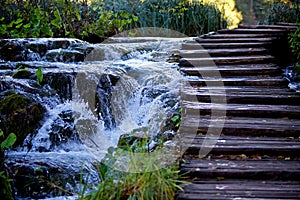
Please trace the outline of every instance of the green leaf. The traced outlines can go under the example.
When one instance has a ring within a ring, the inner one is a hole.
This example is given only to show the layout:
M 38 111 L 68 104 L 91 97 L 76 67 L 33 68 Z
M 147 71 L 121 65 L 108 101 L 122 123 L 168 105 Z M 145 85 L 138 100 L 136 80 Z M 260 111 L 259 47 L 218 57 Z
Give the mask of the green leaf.
M 40 66 L 35 73 L 35 74 L 37 77 L 37 84 L 40 85 L 43 80 L 43 78 L 42 67 Z
M 10 133 L 6 139 L 1 143 L 1 149 L 9 148 L 13 146 L 12 145 L 16 142 L 17 138 L 15 134 L 14 133 Z
M 180 118 L 180 116 L 179 115 L 175 115 L 175 116 L 171 118 L 171 121 L 175 122 L 179 120 Z
M 2 130 L 0 128 L 0 136 L 1 138 L 4 134 Z

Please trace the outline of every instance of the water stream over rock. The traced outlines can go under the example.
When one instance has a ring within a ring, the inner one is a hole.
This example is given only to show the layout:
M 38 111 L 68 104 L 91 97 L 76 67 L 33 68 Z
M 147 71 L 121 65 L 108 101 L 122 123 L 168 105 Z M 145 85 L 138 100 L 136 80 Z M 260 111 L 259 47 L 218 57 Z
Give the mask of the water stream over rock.
M 124 137 L 133 132 L 144 132 L 148 138 L 152 138 L 167 131 L 175 130 L 175 126 L 170 119 L 180 108 L 179 90 L 182 77 L 177 70 L 177 64 L 166 62 L 175 49 L 180 49 L 180 42 L 184 39 L 158 38 L 112 38 L 101 44 L 91 44 L 75 39 L 26 39 L 0 40 L 0 127 L 5 134 L 17 130 L 18 142 L 13 150 L 8 153 L 7 166 L 10 172 L 17 199 L 35 199 L 73 196 L 81 190 L 80 179 L 87 180 L 91 185 L 101 181 L 94 165 L 100 162 L 110 147 L 115 147 L 120 143 L 119 138 Z M 37 84 L 35 72 L 42 66 L 43 80 L 41 84 Z

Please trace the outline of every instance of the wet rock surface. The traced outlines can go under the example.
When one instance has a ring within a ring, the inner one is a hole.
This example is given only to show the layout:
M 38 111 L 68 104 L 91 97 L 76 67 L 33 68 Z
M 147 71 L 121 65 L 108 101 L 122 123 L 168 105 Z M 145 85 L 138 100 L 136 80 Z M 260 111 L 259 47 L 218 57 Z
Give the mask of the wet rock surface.
M 50 62 L 77 62 L 84 61 L 85 56 L 93 50 L 93 47 L 88 43 L 75 39 L 63 39 L 65 38 L 55 39 L 47 38 L 33 39 L 27 38 L 29 39 L 4 39 L 0 40 L 0 60 L 17 62 L 15 61 L 35 61 L 42 60 Z
M 39 122 L 44 118 L 45 108 L 39 103 L 37 103 L 32 99 L 24 95 L 18 94 L 12 94 L 0 100 L 0 127 L 3 131 L 6 136 L 10 133 L 15 133 L 17 136 L 17 140 L 15 146 L 21 145 L 28 134 L 32 133 L 34 130 L 40 126 Z

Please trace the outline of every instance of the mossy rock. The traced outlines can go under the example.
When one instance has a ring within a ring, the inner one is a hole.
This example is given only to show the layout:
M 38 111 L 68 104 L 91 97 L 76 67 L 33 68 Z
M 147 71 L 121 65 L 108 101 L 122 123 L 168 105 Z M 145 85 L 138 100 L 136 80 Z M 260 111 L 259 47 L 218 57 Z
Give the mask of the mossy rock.
M 13 78 L 20 79 L 29 79 L 31 75 L 31 72 L 29 70 L 25 69 L 20 69 L 22 70 L 17 70 L 12 76 Z
M 39 121 L 44 118 L 45 108 L 41 104 L 35 103 L 33 99 L 20 94 L 12 94 L 1 100 L 0 101 L 0 128 L 4 131 L 4 135 L 9 135 L 7 134 L 14 132 L 17 136 L 17 140 L 14 146 L 21 145 L 28 134 L 33 132 L 39 125 Z

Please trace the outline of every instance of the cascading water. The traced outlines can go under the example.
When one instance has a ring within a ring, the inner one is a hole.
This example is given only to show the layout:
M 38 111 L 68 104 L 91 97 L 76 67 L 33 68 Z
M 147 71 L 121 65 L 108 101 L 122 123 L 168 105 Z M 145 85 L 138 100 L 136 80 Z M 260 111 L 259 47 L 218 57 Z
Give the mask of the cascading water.
M 17 60 L 12 61 L 7 57 L 2 57 L 0 93 L 4 97 L 7 91 L 14 89 L 16 93 L 28 95 L 35 101 L 41 103 L 46 110 L 44 118 L 37 129 L 28 134 L 22 145 L 8 154 L 8 165 L 14 179 L 14 186 L 17 190 L 17 198 L 48 198 L 58 196 L 68 196 L 80 192 L 80 174 L 83 174 L 83 181 L 89 175 L 89 184 L 94 184 L 100 181 L 97 171 L 94 165 L 104 157 L 109 147 L 117 147 L 120 136 L 136 130 L 143 130 L 148 137 L 154 137 L 167 129 L 166 120 L 179 109 L 179 90 L 182 77 L 177 70 L 177 65 L 166 62 L 172 51 L 179 48 L 181 39 L 144 38 L 142 43 L 136 38 L 116 38 L 107 43 L 94 45 L 75 40 L 62 39 L 50 42 L 45 39 L 28 40 L 30 42 L 18 41 L 23 44 L 18 47 L 20 55 Z M 12 78 L 13 70 L 21 66 L 32 74 L 26 78 L 18 79 Z M 33 75 L 38 66 L 43 66 L 44 84 L 38 86 Z M 39 54 L 31 49 L 42 51 Z

